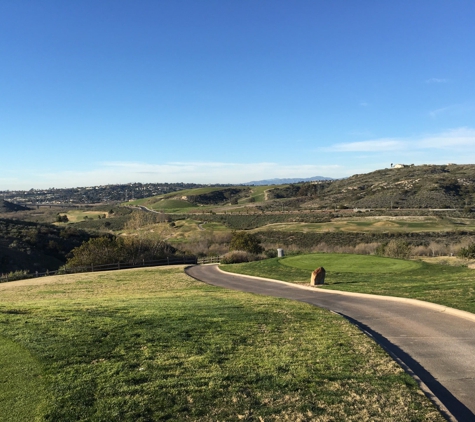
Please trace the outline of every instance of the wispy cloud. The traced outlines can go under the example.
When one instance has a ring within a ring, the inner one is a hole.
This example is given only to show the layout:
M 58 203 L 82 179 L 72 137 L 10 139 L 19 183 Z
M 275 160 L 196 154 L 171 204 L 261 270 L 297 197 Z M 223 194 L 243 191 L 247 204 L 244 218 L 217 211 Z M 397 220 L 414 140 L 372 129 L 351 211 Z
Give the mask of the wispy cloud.
M 421 149 L 431 148 L 444 149 L 465 149 L 468 147 L 475 148 L 475 129 L 464 127 L 453 129 L 434 135 L 428 135 L 417 141 L 416 146 Z
M 447 79 L 443 78 L 430 78 L 425 81 L 425 83 L 430 84 L 447 83 L 448 81 Z
M 436 149 L 465 150 L 468 148 L 475 148 L 475 129 L 464 127 L 449 130 L 436 134 L 430 134 L 409 138 L 384 138 L 358 142 L 342 143 L 336 144 L 324 150 L 334 152 L 370 152 L 377 153 L 393 151 L 418 151 L 430 149 Z
M 329 151 L 342 152 L 369 152 L 392 151 L 402 149 L 404 146 L 404 142 L 396 139 L 379 139 L 375 140 L 370 140 L 357 142 L 343 143 L 337 144 L 325 149 Z
M 429 116 L 434 119 L 438 117 L 438 116 L 448 112 L 453 109 L 454 109 L 454 106 L 448 106 L 446 107 L 440 108 L 429 112 Z

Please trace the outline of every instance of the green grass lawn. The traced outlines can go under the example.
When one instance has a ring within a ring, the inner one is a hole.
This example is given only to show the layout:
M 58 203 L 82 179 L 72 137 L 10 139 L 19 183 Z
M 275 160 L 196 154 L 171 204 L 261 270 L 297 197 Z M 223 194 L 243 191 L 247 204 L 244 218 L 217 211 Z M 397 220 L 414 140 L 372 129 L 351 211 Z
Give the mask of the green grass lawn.
M 110 217 L 107 212 L 101 211 L 96 211 L 74 210 L 68 210 L 67 213 L 59 213 L 62 215 L 66 214 L 68 218 L 69 222 L 74 223 L 78 222 L 83 221 L 85 217 L 92 219 L 98 219 L 99 216 L 103 216 Z
M 227 271 L 270 278 L 299 283 L 309 283 L 311 272 L 322 265 L 326 271 L 325 285 L 321 288 L 412 298 L 429 301 L 475 313 L 475 270 L 464 267 L 458 267 L 380 257 L 348 254 L 332 254 L 319 253 L 281 258 L 277 258 L 242 264 L 223 265 L 220 267 Z
M 45 410 L 43 407 L 46 401 L 46 386 L 44 381 L 42 368 L 39 362 L 27 349 L 5 337 L 0 336 L 0 421 L 28 422 L 35 421 L 38 415 L 43 414 Z
M 0 377 L 0 421 L 38 420 L 55 421 L 246 421 L 389 421 L 440 421 L 444 420 L 412 380 L 371 340 L 340 316 L 302 303 L 226 290 L 200 283 L 186 276 L 181 267 L 78 274 L 0 284 L 0 351 L 2 358 Z M 25 407 L 23 419 L 3 410 L 16 402 Z

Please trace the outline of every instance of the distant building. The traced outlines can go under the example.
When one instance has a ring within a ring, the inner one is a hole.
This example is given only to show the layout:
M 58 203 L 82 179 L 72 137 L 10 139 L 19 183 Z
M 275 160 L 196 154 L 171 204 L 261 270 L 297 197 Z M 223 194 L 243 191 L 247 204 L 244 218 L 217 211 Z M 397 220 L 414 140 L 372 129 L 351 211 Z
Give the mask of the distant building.
M 401 168 L 412 167 L 415 165 L 413 164 L 408 165 L 406 164 L 396 164 L 391 168 L 399 169 Z

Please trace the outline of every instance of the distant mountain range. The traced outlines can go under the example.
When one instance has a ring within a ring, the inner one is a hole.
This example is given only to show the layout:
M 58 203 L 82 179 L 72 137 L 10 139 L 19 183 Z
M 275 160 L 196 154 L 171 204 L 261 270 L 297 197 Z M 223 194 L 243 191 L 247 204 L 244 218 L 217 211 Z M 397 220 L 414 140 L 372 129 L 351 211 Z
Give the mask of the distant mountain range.
M 264 180 L 254 181 L 243 183 L 243 185 L 275 185 L 295 183 L 304 182 L 318 181 L 331 180 L 335 180 L 329 177 L 317 176 L 308 178 L 277 178 Z

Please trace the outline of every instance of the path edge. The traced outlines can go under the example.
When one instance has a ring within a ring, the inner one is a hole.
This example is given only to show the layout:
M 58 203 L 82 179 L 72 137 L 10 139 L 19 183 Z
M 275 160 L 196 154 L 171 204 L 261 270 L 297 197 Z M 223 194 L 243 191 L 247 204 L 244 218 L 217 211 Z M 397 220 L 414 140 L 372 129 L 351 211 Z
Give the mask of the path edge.
M 230 272 L 222 270 L 217 264 L 210 264 L 217 266 L 217 270 L 224 274 L 242 276 L 264 281 L 278 283 L 306 290 L 328 294 L 335 294 L 339 295 L 383 300 L 407 303 L 417 306 L 431 309 L 437 312 L 444 313 L 458 317 L 475 322 L 475 314 L 443 305 L 438 304 L 417 299 L 372 294 L 351 292 L 342 291 L 338 290 L 322 289 L 318 287 L 314 287 L 273 279 Z

